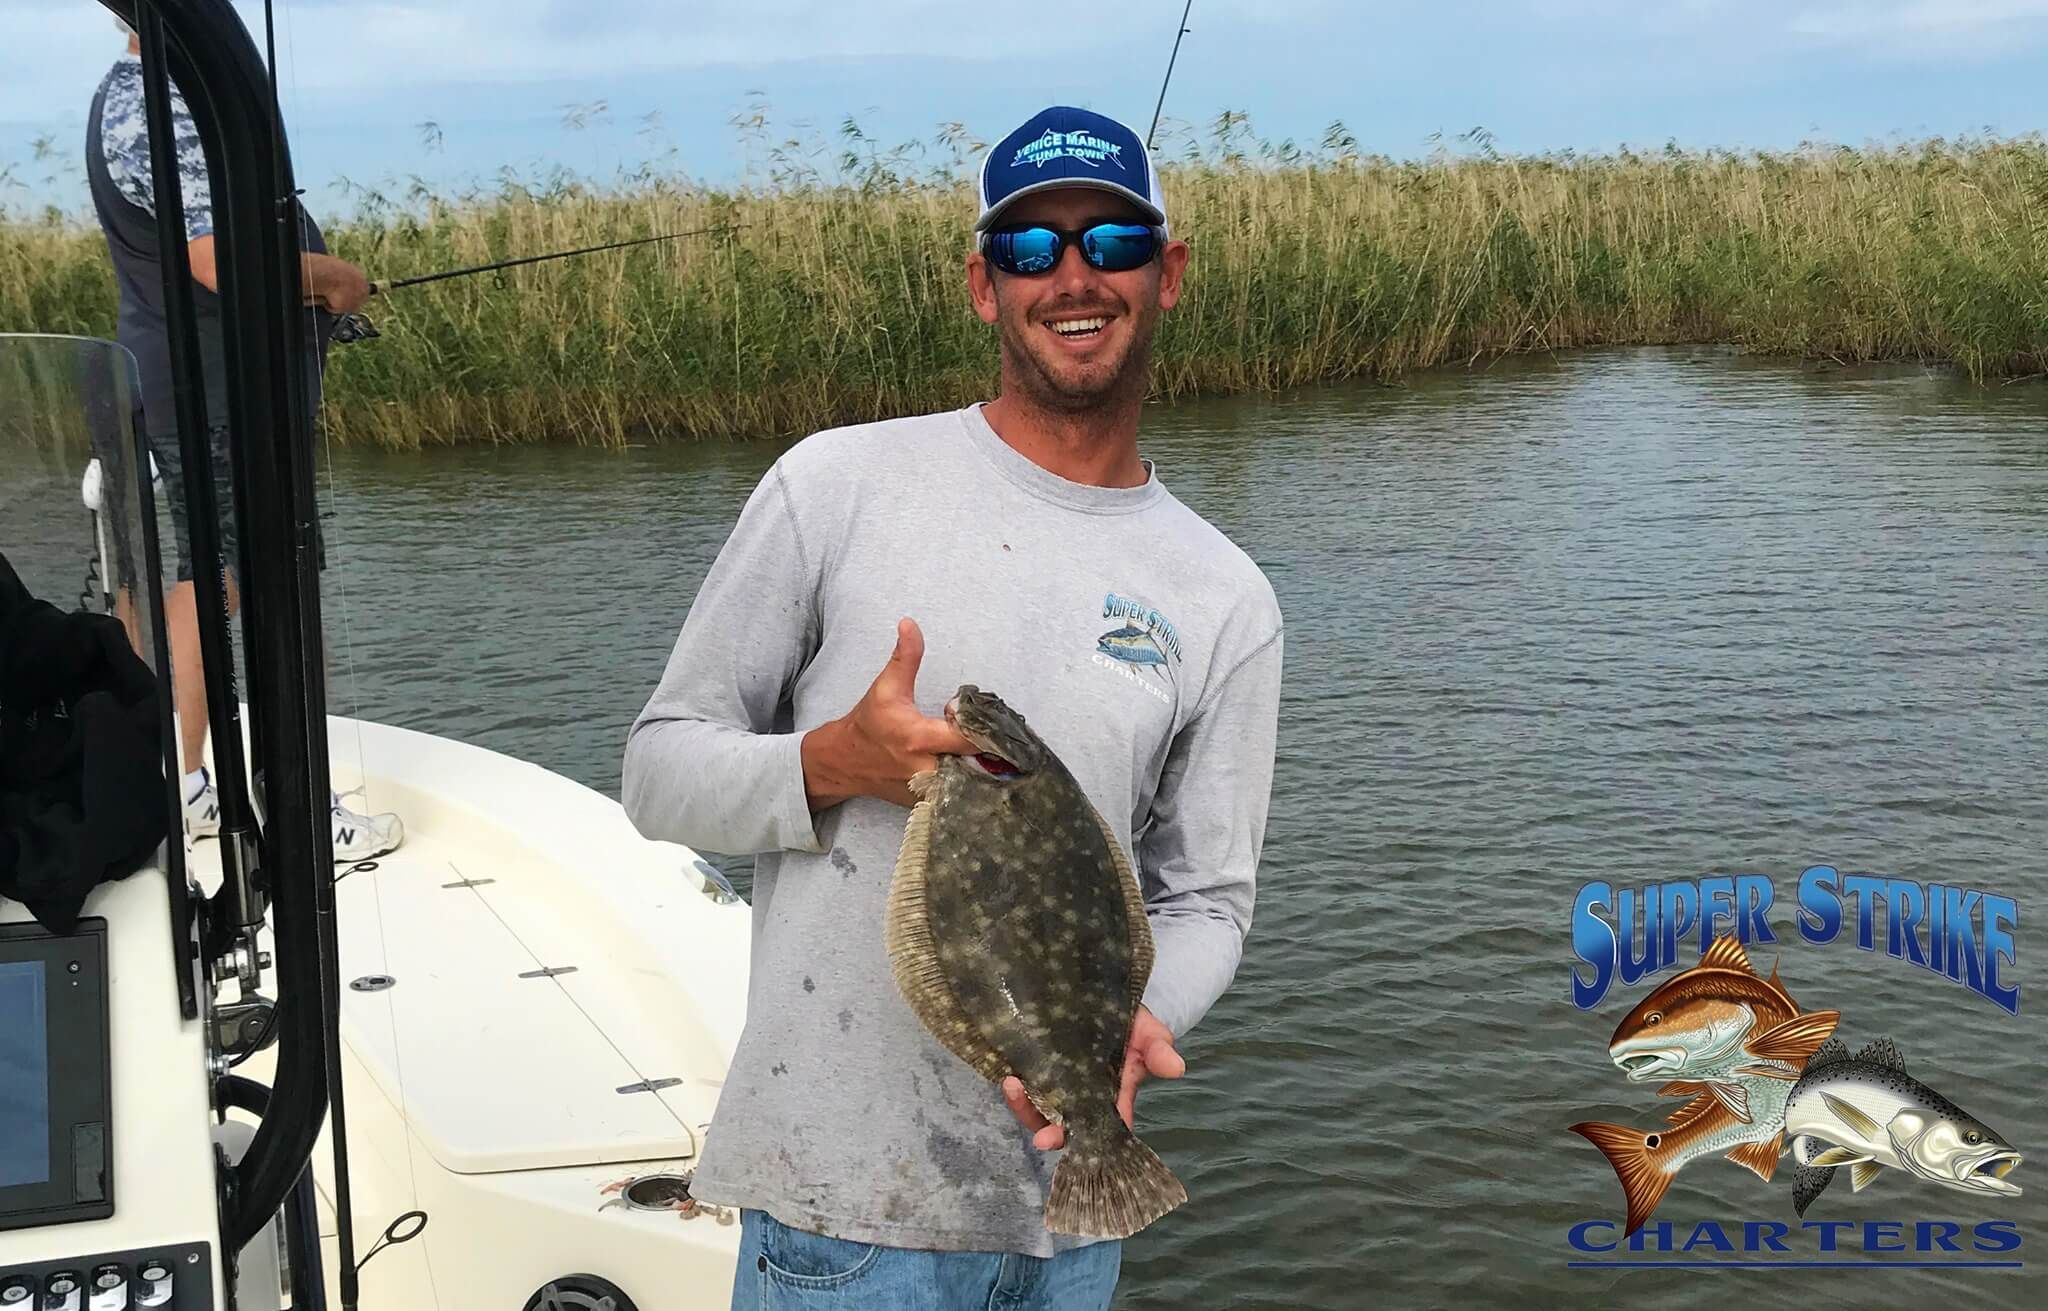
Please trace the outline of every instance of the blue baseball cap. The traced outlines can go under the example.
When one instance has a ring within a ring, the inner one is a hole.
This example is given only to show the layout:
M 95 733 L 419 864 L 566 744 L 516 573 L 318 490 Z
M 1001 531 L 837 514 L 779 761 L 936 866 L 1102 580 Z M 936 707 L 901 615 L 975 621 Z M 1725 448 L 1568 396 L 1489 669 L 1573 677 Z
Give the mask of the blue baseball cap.
M 1167 219 L 1155 169 L 1141 137 L 1117 120 L 1079 107 L 1055 106 L 1039 112 L 990 148 L 983 160 L 978 187 L 981 211 L 974 230 L 978 233 L 992 226 L 1011 203 L 1029 194 L 1058 188 L 1084 186 L 1111 192 L 1130 200 L 1153 222 L 1165 228 Z

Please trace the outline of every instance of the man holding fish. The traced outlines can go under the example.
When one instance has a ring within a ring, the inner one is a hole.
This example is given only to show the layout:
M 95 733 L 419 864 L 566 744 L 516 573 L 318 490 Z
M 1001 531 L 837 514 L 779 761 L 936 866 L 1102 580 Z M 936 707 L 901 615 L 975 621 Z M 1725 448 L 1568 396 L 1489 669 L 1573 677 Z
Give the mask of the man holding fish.
M 1128 1135 L 1139 1083 L 1184 1072 L 1176 1045 L 1232 981 L 1248 928 L 1270 794 L 1281 674 L 1281 612 L 1263 572 L 1227 537 L 1170 494 L 1136 443 L 1155 327 L 1180 297 L 1189 248 L 1171 237 L 1152 159 L 1129 127 L 1089 111 L 1054 106 L 997 142 L 983 166 L 967 290 L 1001 345 L 1001 392 L 985 405 L 814 434 L 781 457 L 757 486 L 689 610 L 663 678 L 630 732 L 623 771 L 624 805 L 642 833 L 715 851 L 757 853 L 748 1018 L 692 1188 L 702 1199 L 743 1208 L 735 1307 L 823 1297 L 845 1307 L 1106 1307 L 1118 1279 L 1121 1239 L 1179 1201 L 1178 1182 Z M 1066 1156 L 1118 1194 L 1102 1207 L 1061 1207 L 1055 1173 Z M 952 915 L 920 916 L 927 876 L 951 878 Z M 1073 1033 L 1105 1034 L 1124 1050 L 1105 1064 Z

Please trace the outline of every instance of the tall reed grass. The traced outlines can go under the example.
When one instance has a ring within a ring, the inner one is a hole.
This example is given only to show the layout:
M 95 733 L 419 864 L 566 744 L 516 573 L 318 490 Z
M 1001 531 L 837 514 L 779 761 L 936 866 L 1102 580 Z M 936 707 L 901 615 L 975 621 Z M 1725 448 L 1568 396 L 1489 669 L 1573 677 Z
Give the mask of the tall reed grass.
M 1161 170 L 1177 232 L 1193 245 L 1187 296 L 1159 331 L 1153 386 L 1165 398 L 1375 378 L 1502 353 L 1609 343 L 1727 342 L 1786 356 L 1951 363 L 1974 379 L 2048 372 L 2048 144 L 2038 137 L 1780 152 L 1501 156 L 1483 134 L 1417 162 L 1363 156 L 1339 123 L 1314 151 L 1255 144 L 1241 115 L 1225 114 Z M 564 174 L 537 185 L 506 173 L 495 187 L 449 198 L 418 191 L 399 202 L 362 190 L 354 217 L 327 225 L 332 248 L 383 279 L 670 231 L 727 225 L 734 231 L 400 290 L 369 303 L 383 336 L 332 352 L 327 417 L 335 440 L 406 448 L 432 442 L 564 439 L 591 443 L 780 434 L 963 403 L 995 386 L 995 340 L 967 305 L 963 266 L 972 214 L 972 149 L 955 127 L 941 138 L 951 158 L 920 167 L 903 150 L 881 151 L 848 122 L 829 173 L 791 143 L 771 148 L 769 173 L 733 190 L 702 187 L 651 170 L 601 186 Z M 104 246 L 89 223 L 51 215 L 0 220 L 0 329 L 112 333 L 114 301 Z

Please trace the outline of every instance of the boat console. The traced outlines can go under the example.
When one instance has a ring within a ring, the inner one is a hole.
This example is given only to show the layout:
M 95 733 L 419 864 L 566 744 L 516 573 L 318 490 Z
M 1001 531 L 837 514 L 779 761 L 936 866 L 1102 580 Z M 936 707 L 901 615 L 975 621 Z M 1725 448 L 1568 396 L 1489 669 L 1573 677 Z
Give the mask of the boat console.
M 124 1311 L 128 1308 L 213 1309 L 221 1278 L 215 1156 L 200 1019 L 183 1020 L 172 980 L 171 925 L 163 871 L 151 867 L 95 891 L 74 933 L 57 934 L 34 922 L 20 903 L 0 897 L 0 1311 Z
M 114 1181 L 109 1152 L 110 1106 L 105 920 L 95 918 L 80 923 L 74 933 L 60 936 L 32 924 L 0 924 L 0 1229 L 111 1216 Z

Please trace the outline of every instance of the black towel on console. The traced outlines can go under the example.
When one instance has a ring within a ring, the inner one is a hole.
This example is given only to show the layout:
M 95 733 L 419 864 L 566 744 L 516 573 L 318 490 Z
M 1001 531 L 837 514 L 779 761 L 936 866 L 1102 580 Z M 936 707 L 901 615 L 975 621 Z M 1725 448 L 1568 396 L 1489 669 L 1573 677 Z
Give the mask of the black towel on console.
M 158 681 L 130 647 L 120 621 L 108 615 L 68 613 L 32 596 L 0 553 L 0 894 L 22 902 L 42 925 L 59 934 L 72 931 L 87 894 L 98 884 L 127 876 L 148 860 L 173 827 L 163 770 Z

